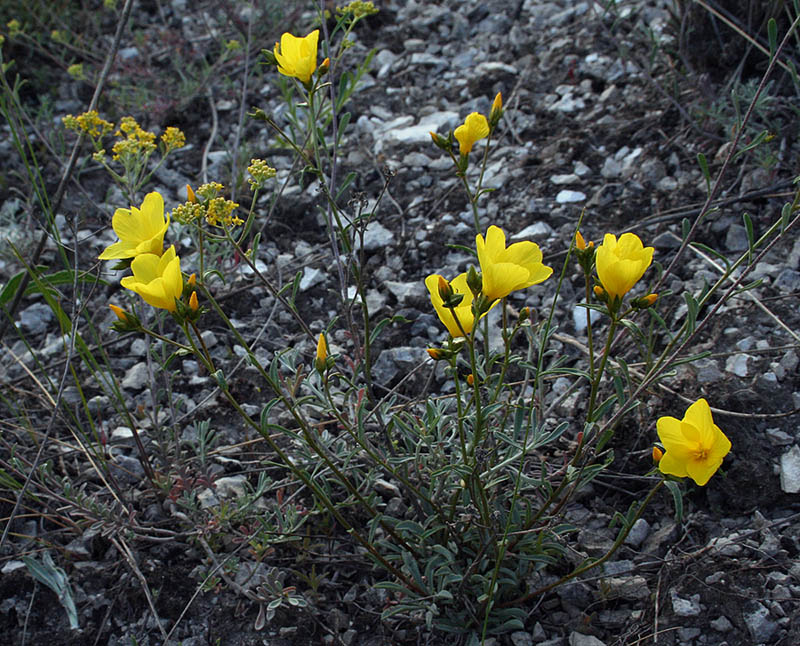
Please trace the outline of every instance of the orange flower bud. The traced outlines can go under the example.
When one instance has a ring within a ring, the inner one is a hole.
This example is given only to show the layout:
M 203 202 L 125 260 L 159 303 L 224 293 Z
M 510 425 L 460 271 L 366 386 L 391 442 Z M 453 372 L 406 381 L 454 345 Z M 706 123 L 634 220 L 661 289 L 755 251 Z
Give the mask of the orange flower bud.
M 658 293 L 652 293 L 645 296 L 641 299 L 642 303 L 645 307 L 649 307 L 653 305 L 657 301 L 658 297 Z
M 495 97 L 492 106 L 491 111 L 494 112 L 501 110 L 503 105 L 502 96 L 501 92 L 498 92 Z
M 468 384 L 471 386 L 475 385 L 474 384 L 474 376 L 473 374 L 469 374 L 466 379 Z
M 427 348 L 426 351 L 432 359 L 438 361 L 446 358 L 446 353 L 442 349 L 436 348 Z
M 127 323 L 128 321 L 127 313 L 121 308 L 113 304 L 109 304 L 110 309 L 114 312 L 118 319 L 124 323 Z
M 603 299 L 605 298 L 606 294 L 602 287 L 598 285 L 596 285 L 593 289 L 595 296 L 602 300 Z
M 186 184 L 187 196 L 187 201 L 191 203 L 197 203 L 197 199 L 193 190 L 190 185 Z
M 187 280 L 187 285 L 190 287 L 194 287 L 196 283 L 196 274 L 192 273 Z
M 198 298 L 196 292 L 197 291 L 193 291 L 189 299 L 189 306 L 195 313 L 199 308 Z
M 662 458 L 664 454 L 662 450 L 658 446 L 654 446 L 652 450 L 652 457 L 654 464 L 658 464 Z
M 580 231 L 576 231 L 575 238 L 575 245 L 578 250 L 582 251 L 586 249 L 586 244 L 584 239 Z

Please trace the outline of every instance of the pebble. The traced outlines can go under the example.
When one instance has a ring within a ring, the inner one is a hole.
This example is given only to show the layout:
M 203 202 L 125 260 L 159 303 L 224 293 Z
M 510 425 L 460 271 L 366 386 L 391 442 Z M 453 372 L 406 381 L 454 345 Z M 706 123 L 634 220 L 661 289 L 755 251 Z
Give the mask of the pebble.
M 746 605 L 746 609 L 743 612 L 743 617 L 748 631 L 752 637 L 755 643 L 764 643 L 770 640 L 778 628 L 777 624 L 771 620 L 769 610 L 763 605 L 756 601 L 751 601 Z
M 35 303 L 20 311 L 18 327 L 25 333 L 35 335 L 46 333 L 49 325 L 56 319 L 50 307 L 45 303 Z
M 749 355 L 740 353 L 731 356 L 727 358 L 725 368 L 726 372 L 732 373 L 740 377 L 746 377 L 748 374 L 748 368 L 747 364 L 748 360 L 753 358 Z
M 584 201 L 586 200 L 586 195 L 582 192 L 570 190 L 561 190 L 556 197 L 556 203 L 561 204 L 572 203 Z
M 782 455 L 780 459 L 780 479 L 781 489 L 786 493 L 796 493 L 800 492 L 800 447 L 794 444 L 791 449 Z
M 702 612 L 700 604 L 700 594 L 694 594 L 688 599 L 680 597 L 675 589 L 670 589 L 670 595 L 673 611 L 678 617 L 694 617 L 699 616 Z
M 606 646 L 605 642 L 592 635 L 588 635 L 576 632 L 572 632 L 569 637 L 569 646 Z
M 150 376 L 148 367 L 146 362 L 138 362 L 128 369 L 121 383 L 123 388 L 129 390 L 142 390 L 149 382 Z
M 624 542 L 626 544 L 635 547 L 639 547 L 646 539 L 650 532 L 650 524 L 645 518 L 639 518 L 634 524 Z

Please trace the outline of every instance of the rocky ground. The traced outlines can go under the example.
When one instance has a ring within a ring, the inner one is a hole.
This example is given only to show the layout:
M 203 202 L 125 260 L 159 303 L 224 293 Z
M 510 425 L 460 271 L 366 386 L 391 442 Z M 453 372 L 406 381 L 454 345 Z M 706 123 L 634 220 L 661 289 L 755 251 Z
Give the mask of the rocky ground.
M 715 175 L 725 156 L 734 112 L 724 104 L 733 77 L 753 88 L 765 66 L 755 53 L 731 66 L 730 51 L 743 47 L 722 29 L 718 57 L 708 56 L 702 21 L 694 16 L 694 46 L 681 45 L 668 2 L 627 2 L 606 13 L 604 3 L 532 0 L 391 0 L 355 31 L 354 58 L 377 52 L 349 107 L 352 118 L 343 143 L 342 171 L 358 172 L 354 189 L 373 201 L 388 175 L 392 181 L 365 239 L 372 311 L 381 316 L 400 314 L 410 323 L 390 325 L 380 341 L 374 381 L 389 389 L 404 380 L 403 393 L 422 393 L 433 370 L 424 349 L 443 338 L 422 281 L 432 271 L 452 275 L 464 270 L 469 256 L 451 245 L 473 245 L 473 217 L 448 160 L 430 141 L 429 131 L 448 132 L 473 111 L 487 113 L 495 93 L 502 90 L 507 110 L 487 170 L 487 186 L 498 189 L 482 201 L 481 221 L 540 244 L 547 263 L 559 269 L 579 215 L 585 209 L 582 233 L 597 242 L 605 232 L 633 231 L 656 248 L 656 260 L 666 267 L 680 242 L 682 220 L 698 215 L 707 190 L 695 156 L 702 151 Z M 594 555 L 617 536 L 609 520 L 646 486 L 628 474 L 647 472 L 655 416 L 678 415 L 697 397 L 707 397 L 734 448 L 721 473 L 704 488 L 688 486 L 685 520 L 676 523 L 669 495 L 656 500 L 604 571 L 530 603 L 527 629 L 487 640 L 486 644 L 595 646 L 621 644 L 747 645 L 800 643 L 800 435 L 799 426 L 800 243 L 791 235 L 777 244 L 749 277 L 763 283 L 727 304 L 693 349 L 711 356 L 679 368 L 643 414 L 619 430 L 612 475 L 581 495 L 566 517 L 581 528 L 576 549 Z M 31 501 L 19 510 L 0 554 L 0 630 L 12 644 L 238 644 L 379 646 L 390 644 L 457 644 L 459 640 L 402 619 L 380 622 L 389 594 L 373 587 L 376 573 L 345 552 L 336 537 L 314 546 L 322 583 L 292 579 L 293 556 L 279 550 L 272 562 L 310 603 L 307 611 L 285 607 L 262 628 L 259 605 L 226 584 L 199 586 L 212 564 L 196 531 L 145 491 L 144 472 L 107 392 L 97 384 L 86 403 L 129 497 L 117 522 L 86 523 L 57 504 L 59 492 L 47 492 L 48 504 Z M 264 221 L 258 264 L 286 283 L 300 270 L 298 304 L 316 333 L 337 313 L 338 282 L 319 215 L 317 187 L 290 176 L 291 158 L 257 122 L 239 119 L 242 105 L 282 115 L 273 71 L 252 67 L 245 97 L 241 96 L 242 59 L 235 66 L 180 108 L 151 106 L 138 116 L 149 127 L 180 126 L 191 144 L 154 175 L 153 185 L 171 208 L 185 199 L 185 185 L 209 179 L 230 183 L 232 159 L 266 158 L 288 182 L 274 211 Z M 748 246 L 742 213 L 750 213 L 757 236 L 778 217 L 798 169 L 797 120 L 789 107 L 798 90 L 777 74 L 771 103 L 753 118 L 776 137 L 755 152 L 737 159 L 723 179 L 715 211 L 701 224 L 697 239 L 733 261 Z M 55 317 L 41 297 L 26 298 L 14 319 L 24 338 L 7 333 L 0 368 L 3 390 L 0 474 L 23 470 L 40 446 L 19 421 L 23 412 L 41 433 L 49 412 L 31 375 L 60 375 L 64 347 Z M 212 379 L 187 359 L 171 386 L 177 422 L 194 434 L 193 419 L 210 419 L 222 449 L 211 462 L 217 488 L 204 490 L 209 506 L 236 497 L 263 455 L 234 423 Z M 265 361 L 281 348 L 296 346 L 311 357 L 313 345 L 293 329 L 244 264 L 222 258 L 226 279 L 217 292 L 243 336 L 253 340 Z M 57 222 L 66 245 L 78 242 L 84 268 L 115 238 L 107 217 L 126 201 L 101 172 L 86 165 L 77 175 Z M 175 42 L 201 43 L 207 31 L 249 21 L 245 5 L 224 11 L 174 0 L 134 8 L 134 27 L 170 31 Z M 130 410 L 147 410 L 163 394 L 154 389 L 147 343 L 136 336 L 109 336 L 108 354 Z M 694 249 L 666 281 L 662 317 L 682 317 L 680 292 L 697 292 L 720 275 L 721 259 Z M 81 628 L 72 631 L 53 591 L 34 582 L 19 557 L 50 544 L 71 585 Z M 56 470 L 89 496 L 98 488 L 64 425 L 57 425 L 43 449 Z M 256 387 L 221 324 L 208 320 L 205 340 L 234 388 L 259 409 Z M 584 338 L 578 270 L 568 273 L 556 311 L 560 349 L 572 356 Z M 4 185 L 2 214 L 10 240 L 23 243 L 31 237 L 25 215 L 29 196 Z M 86 92 L 65 75 L 54 88 L 53 123 L 86 107 Z M 154 42 L 125 37 L 116 74 L 158 63 Z M 102 331 L 112 323 L 105 303 L 123 297 L 111 272 L 108 286 L 83 295 Z M 513 300 L 514 307 L 546 308 L 556 288 L 550 283 Z M 140 419 L 150 450 L 161 450 L 155 437 L 161 420 Z M 579 389 L 560 404 L 559 414 L 569 417 L 587 395 Z M 4 282 L 19 269 L 18 261 L 2 250 L 0 276 Z M 307 31 L 312 15 L 292 6 L 295 34 Z M 3 483 L 2 517 L 9 518 L 16 493 Z M 77 412 L 82 402 L 74 385 L 62 397 Z M 259 46 L 269 47 L 288 24 L 276 27 Z M 350 340 L 340 331 L 331 338 L 345 353 Z M 61 170 L 54 161 L 46 167 L 53 187 Z M 433 392 L 446 392 L 447 382 L 436 372 Z M 555 383 L 549 402 L 565 392 L 567 385 Z M 4 135 L 2 158 L 14 155 Z M 43 261 L 56 262 L 52 244 Z

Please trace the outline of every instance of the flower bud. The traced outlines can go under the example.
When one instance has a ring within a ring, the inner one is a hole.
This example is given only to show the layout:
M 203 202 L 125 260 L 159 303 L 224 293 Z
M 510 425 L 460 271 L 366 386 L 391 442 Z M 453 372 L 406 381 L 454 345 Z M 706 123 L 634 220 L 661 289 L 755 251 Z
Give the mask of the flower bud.
M 650 307 L 655 304 L 658 298 L 658 293 L 651 293 L 638 299 L 638 306 L 642 308 L 646 308 Z
M 474 374 L 469 374 L 466 379 L 466 380 L 469 385 L 469 386 L 473 386 L 475 381 Z
M 604 303 L 608 301 L 608 295 L 603 288 L 599 285 L 595 285 L 593 289 L 595 295 L 600 301 Z
M 664 454 L 662 450 L 658 447 L 654 446 L 652 450 L 652 459 L 654 464 L 658 464 L 663 456 Z
M 468 287 L 476 298 L 482 291 L 482 276 L 477 271 L 474 266 L 471 265 L 468 270 L 466 278 Z
M 320 375 L 323 375 L 327 367 L 328 349 L 326 340 L 323 333 L 320 333 L 316 349 L 315 366 Z
M 196 273 L 192 273 L 188 278 L 187 281 L 187 285 L 192 288 L 195 287 L 196 283 Z
M 580 231 L 576 231 L 575 236 L 575 245 L 578 250 L 583 251 L 586 249 L 586 244 L 584 239 Z
M 518 322 L 520 325 L 531 318 L 531 312 L 530 307 L 526 306 L 520 309 L 518 318 Z
M 503 113 L 503 106 L 502 95 L 499 91 L 494 99 L 489 116 L 489 126 L 493 129 L 497 126 Z
M 429 355 L 434 361 L 444 360 L 448 358 L 447 356 L 448 354 L 445 350 L 438 348 L 427 348 L 426 351 Z
M 192 291 L 192 293 L 189 299 L 189 306 L 193 312 L 197 312 L 199 308 L 199 304 L 197 295 L 196 291 Z
M 438 276 L 438 292 L 441 299 L 446 302 L 453 296 L 453 291 L 449 283 L 443 276 Z
M 193 190 L 190 185 L 186 184 L 187 197 L 187 201 L 191 203 L 195 204 L 197 203 L 197 199 Z
M 320 76 L 324 75 L 325 74 L 329 71 L 330 67 L 330 59 L 326 57 L 319 67 L 318 72 Z

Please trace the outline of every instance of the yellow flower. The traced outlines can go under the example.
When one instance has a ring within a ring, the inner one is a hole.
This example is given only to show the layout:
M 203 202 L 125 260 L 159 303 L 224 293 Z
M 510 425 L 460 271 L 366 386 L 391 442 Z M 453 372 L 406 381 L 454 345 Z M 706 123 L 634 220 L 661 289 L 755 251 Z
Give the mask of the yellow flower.
M 618 240 L 613 234 L 606 234 L 602 245 L 598 247 L 596 254 L 596 267 L 598 277 L 604 289 L 612 299 L 617 296 L 621 298 L 629 291 L 642 276 L 651 263 L 654 251 L 653 247 L 644 247 L 639 237 L 632 233 L 623 233 Z
M 682 421 L 672 417 L 662 417 L 657 422 L 657 433 L 666 452 L 658 463 L 659 469 L 662 473 L 679 477 L 689 477 L 702 487 L 717 470 L 731 448 L 731 443 L 721 430 L 714 424 L 710 408 L 706 400 L 701 398 L 688 408 Z
M 515 243 L 506 248 L 506 240 L 504 232 L 496 226 L 490 226 L 485 239 L 480 233 L 476 237 L 477 252 L 483 279 L 483 295 L 490 300 L 504 298 L 512 291 L 526 288 L 544 281 L 552 274 L 553 269 L 542 264 L 542 254 L 537 244 L 529 241 Z
M 180 268 L 180 259 L 176 254 L 174 246 L 170 246 L 161 256 L 150 253 L 141 254 L 135 257 L 131 264 L 133 275 L 124 277 L 121 281 L 122 286 L 135 292 L 152 306 L 174 312 L 176 308 L 176 300 L 181 297 L 183 290 L 183 280 Z
M 440 282 L 448 283 L 443 277 L 437 274 L 430 275 L 425 279 L 425 283 L 430 293 L 432 304 L 439 318 L 453 338 L 463 337 L 471 333 L 474 323 L 474 316 L 472 312 L 473 295 L 467 284 L 467 273 L 462 273 L 449 282 L 449 289 L 455 294 L 464 296 L 459 304 L 454 308 L 455 314 L 461 327 L 457 323 L 450 308 L 445 307 L 440 288 Z
M 117 209 L 112 220 L 112 226 L 120 241 L 111 245 L 102 252 L 98 259 L 104 260 L 121 259 L 135 257 L 141 254 L 153 254 L 160 256 L 163 249 L 163 239 L 169 224 L 169 216 L 165 217 L 163 197 L 157 192 L 151 192 L 146 196 L 140 208 L 132 206 L 128 209 Z
M 308 83 L 317 65 L 317 53 L 319 33 L 318 28 L 303 38 L 296 37 L 287 32 L 282 35 L 280 44 L 276 43 L 273 52 L 278 64 L 278 72 L 289 77 L 294 77 L 304 83 Z
M 462 156 L 468 155 L 477 141 L 486 137 L 489 135 L 489 126 L 485 116 L 476 112 L 472 112 L 466 119 L 464 123 L 455 129 L 454 134 L 459 143 L 459 151 Z

